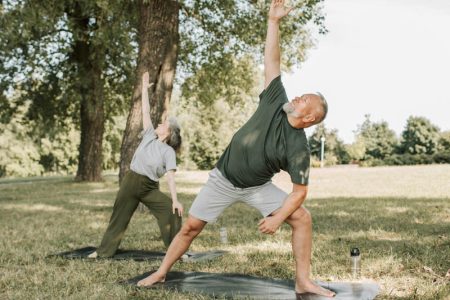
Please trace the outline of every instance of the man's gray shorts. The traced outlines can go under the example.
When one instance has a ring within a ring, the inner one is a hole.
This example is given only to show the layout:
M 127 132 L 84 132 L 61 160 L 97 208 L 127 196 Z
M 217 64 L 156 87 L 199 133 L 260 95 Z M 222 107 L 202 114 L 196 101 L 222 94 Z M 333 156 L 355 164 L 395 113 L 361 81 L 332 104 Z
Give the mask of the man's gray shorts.
M 282 206 L 288 194 L 278 188 L 270 181 L 260 186 L 245 188 L 240 188 L 234 187 L 232 183 L 222 175 L 219 169 L 215 168 L 209 173 L 209 178 L 194 201 L 190 209 L 189 214 L 196 218 L 209 223 L 215 222 L 224 209 L 236 202 L 241 201 L 259 210 L 264 217 L 269 215 Z

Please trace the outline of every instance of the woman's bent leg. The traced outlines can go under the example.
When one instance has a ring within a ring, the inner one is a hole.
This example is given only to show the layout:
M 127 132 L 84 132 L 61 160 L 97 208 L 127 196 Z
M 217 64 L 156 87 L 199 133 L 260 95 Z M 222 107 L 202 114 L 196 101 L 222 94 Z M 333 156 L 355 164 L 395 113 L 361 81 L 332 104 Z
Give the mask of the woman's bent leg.
M 161 233 L 161 237 L 166 247 L 168 247 L 173 239 L 179 231 L 181 227 L 182 222 L 182 218 L 178 216 L 178 213 L 173 214 L 172 209 L 172 202 L 170 198 L 166 195 L 157 189 L 150 191 L 145 197 L 144 196 L 141 200 L 149 209 L 152 214 L 154 215 L 157 220 L 159 228 Z

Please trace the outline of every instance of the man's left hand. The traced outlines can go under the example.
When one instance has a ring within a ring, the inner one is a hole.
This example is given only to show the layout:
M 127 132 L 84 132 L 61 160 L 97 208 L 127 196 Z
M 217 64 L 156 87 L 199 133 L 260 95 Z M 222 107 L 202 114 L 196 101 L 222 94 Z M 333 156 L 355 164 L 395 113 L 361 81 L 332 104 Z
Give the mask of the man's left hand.
M 283 221 L 279 221 L 276 217 L 272 216 L 268 216 L 260 221 L 258 224 L 259 225 L 259 229 L 262 233 L 269 234 L 273 235 L 278 229 L 281 226 L 282 222 Z

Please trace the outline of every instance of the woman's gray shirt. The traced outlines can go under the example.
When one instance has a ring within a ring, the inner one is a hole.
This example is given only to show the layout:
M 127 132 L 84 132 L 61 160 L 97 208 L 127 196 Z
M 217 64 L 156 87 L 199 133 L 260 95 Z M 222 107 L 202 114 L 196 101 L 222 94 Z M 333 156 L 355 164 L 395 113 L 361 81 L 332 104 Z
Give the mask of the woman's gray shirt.
M 159 178 L 163 176 L 168 170 L 176 170 L 176 155 L 174 149 L 165 143 L 159 141 L 153 127 L 151 125 L 144 133 L 142 140 L 134 154 L 130 167 L 131 170 L 139 174 L 144 175 L 155 181 L 159 181 Z

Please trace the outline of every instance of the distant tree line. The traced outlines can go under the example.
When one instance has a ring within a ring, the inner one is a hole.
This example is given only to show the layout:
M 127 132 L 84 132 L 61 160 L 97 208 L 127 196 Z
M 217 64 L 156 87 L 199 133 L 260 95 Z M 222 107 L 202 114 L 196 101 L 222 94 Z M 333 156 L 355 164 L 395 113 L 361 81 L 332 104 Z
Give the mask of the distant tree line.
M 371 121 L 369 115 L 366 115 L 363 123 L 359 125 L 355 133 L 355 141 L 351 144 L 344 144 L 338 136 L 337 130 L 332 130 L 328 129 L 322 124 L 315 129 L 309 140 L 311 151 L 313 158 L 313 164 L 318 165 L 321 153 L 321 137 L 325 137 L 325 145 L 324 158 L 326 165 L 345 164 L 354 163 L 364 166 L 397 165 L 431 164 L 436 163 L 450 163 L 450 131 L 442 131 L 428 119 L 420 116 L 410 116 L 408 119 L 404 128 L 399 138 L 385 121 L 375 122 Z
M 325 165 L 348 164 L 358 164 L 364 166 L 429 164 L 438 163 L 450 163 L 450 131 L 441 131 L 425 117 L 410 116 L 400 136 L 397 136 L 385 121 L 373 122 L 367 114 L 365 121 L 355 130 L 355 141 L 351 144 L 346 144 L 339 138 L 337 129 L 329 129 L 323 124 L 317 126 L 309 138 L 313 166 L 318 167 L 320 163 L 321 137 L 325 137 Z M 257 106 L 257 94 L 260 89 L 256 86 L 247 94 L 241 94 L 241 101 L 235 103 L 218 100 L 211 105 L 196 101 L 191 101 L 178 93 L 173 103 L 183 130 L 184 145 L 178 160 L 180 167 L 186 169 L 209 169 L 213 167 L 234 133 L 249 117 Z M 19 111 L 3 129 L 0 135 L 0 176 L 34 176 L 46 173 L 55 174 L 74 174 L 77 169 L 79 130 L 68 120 L 64 131 L 54 131 L 52 140 L 44 137 L 36 141 L 30 135 L 33 131 L 33 125 L 27 120 L 25 125 L 23 119 L 26 108 L 22 107 Z M 126 115 L 116 117 L 110 122 L 106 123 L 103 144 L 105 149 L 102 164 L 103 170 L 117 170 L 119 166 L 122 134 L 126 124 Z M 247 62 L 241 65 L 237 62 L 234 75 L 238 76 L 238 72 L 249 72 L 258 79 L 258 74 L 246 69 Z M 196 93 L 195 97 L 205 97 Z M 223 88 L 217 85 L 217 89 Z

